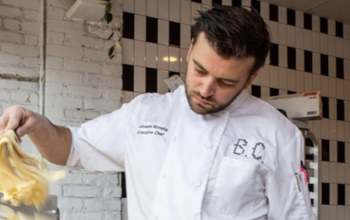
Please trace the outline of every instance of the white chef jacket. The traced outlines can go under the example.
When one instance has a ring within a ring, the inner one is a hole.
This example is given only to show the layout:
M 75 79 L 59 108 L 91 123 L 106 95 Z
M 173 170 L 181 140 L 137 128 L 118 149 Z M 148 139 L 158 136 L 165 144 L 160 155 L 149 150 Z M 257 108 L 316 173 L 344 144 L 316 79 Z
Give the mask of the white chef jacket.
M 200 115 L 191 110 L 185 95 L 185 90 L 182 85 L 175 92 L 163 95 L 157 94 L 146 94 L 138 96 L 128 104 L 124 104 L 120 109 L 109 114 L 101 116 L 84 124 L 79 128 L 71 128 L 73 140 L 71 151 L 66 166 L 74 168 L 83 168 L 88 171 L 125 171 L 128 200 L 128 215 L 130 220 L 238 220 L 308 220 L 313 219 L 308 197 L 307 185 L 300 177 L 300 163 L 304 140 L 300 131 L 285 117 L 274 108 L 244 91 L 225 109 L 216 114 Z

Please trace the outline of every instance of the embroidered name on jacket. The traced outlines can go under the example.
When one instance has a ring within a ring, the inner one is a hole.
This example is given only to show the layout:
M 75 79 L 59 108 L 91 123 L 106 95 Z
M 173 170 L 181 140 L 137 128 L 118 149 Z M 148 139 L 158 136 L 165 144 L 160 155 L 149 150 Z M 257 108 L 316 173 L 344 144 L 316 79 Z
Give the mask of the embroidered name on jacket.
M 140 135 L 156 135 L 161 136 L 165 135 L 168 130 L 168 128 L 167 127 L 154 124 L 142 124 L 138 127 L 137 134 Z
M 256 159 L 262 163 L 264 163 L 265 151 L 266 148 L 264 143 L 258 142 L 256 142 L 252 140 L 242 139 L 238 139 L 236 143 L 234 144 L 234 148 L 233 153 L 240 156 Z

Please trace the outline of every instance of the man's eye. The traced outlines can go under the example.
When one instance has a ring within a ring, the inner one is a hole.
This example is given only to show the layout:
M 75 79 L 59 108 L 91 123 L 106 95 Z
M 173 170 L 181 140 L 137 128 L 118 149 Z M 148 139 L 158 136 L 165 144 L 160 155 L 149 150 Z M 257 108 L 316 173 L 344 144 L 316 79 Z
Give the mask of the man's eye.
M 234 86 L 234 83 L 231 82 L 219 81 L 219 84 L 222 86 L 226 87 L 230 87 Z
M 196 72 L 201 73 L 199 74 L 204 74 L 205 72 L 199 69 L 195 68 Z

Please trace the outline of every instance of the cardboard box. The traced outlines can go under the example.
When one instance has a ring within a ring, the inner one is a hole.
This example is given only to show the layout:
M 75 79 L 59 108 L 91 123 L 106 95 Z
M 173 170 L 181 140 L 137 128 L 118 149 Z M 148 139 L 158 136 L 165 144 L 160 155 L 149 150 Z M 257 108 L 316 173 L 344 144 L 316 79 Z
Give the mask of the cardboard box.
M 301 120 L 318 120 L 322 119 L 322 102 L 320 94 L 320 91 L 315 91 L 313 92 L 308 92 L 288 95 L 276 96 L 266 97 L 261 99 L 278 109 L 284 110 L 286 113 L 288 118 L 296 119 Z

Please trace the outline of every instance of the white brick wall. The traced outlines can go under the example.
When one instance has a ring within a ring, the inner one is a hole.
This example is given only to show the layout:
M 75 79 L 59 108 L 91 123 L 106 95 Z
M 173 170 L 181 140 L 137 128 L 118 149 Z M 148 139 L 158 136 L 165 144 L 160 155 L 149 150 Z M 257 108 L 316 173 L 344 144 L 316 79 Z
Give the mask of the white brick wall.
M 43 63 L 45 67 L 44 95 L 44 114 L 55 124 L 77 126 L 86 121 L 119 108 L 121 104 L 121 91 L 122 85 L 121 76 L 122 70 L 120 49 L 116 59 L 108 61 L 108 50 L 112 43 L 104 41 L 111 33 L 104 22 L 94 23 L 77 20 L 72 20 L 66 17 L 66 12 L 73 4 L 74 0 L 54 0 L 46 1 L 46 23 L 45 56 L 42 63 L 40 51 L 41 51 L 40 38 L 42 29 L 41 24 L 42 11 L 40 11 L 41 0 L 0 0 L 0 115 L 6 107 L 14 105 L 21 105 L 39 113 L 40 105 L 41 89 L 39 83 L 40 67 Z M 120 203 L 121 190 L 118 175 L 111 173 L 101 173 L 93 174 L 78 170 L 68 171 L 67 179 L 51 186 L 50 193 L 58 196 L 58 204 L 61 214 L 61 220 L 120 220 L 121 201 Z M 122 24 L 122 0 L 112 0 L 116 26 Z M 37 153 L 35 148 L 26 136 L 22 141 L 22 145 L 27 151 Z M 51 169 L 62 169 L 63 168 L 50 164 Z M 121 33 L 115 33 L 115 37 L 117 40 Z

